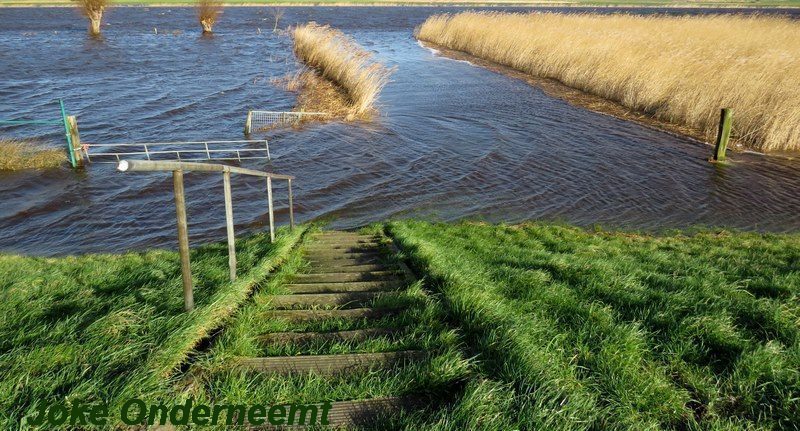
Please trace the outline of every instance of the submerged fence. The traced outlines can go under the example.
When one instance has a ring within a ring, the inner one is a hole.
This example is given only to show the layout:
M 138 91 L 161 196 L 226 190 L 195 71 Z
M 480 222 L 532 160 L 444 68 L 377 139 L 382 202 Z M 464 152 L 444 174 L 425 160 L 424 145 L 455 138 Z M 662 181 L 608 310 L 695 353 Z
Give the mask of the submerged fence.
M 138 172 L 171 171 L 173 175 L 173 183 L 177 223 L 179 251 L 180 256 L 185 310 L 189 311 L 194 308 L 193 289 L 189 252 L 188 234 L 183 177 L 184 171 L 205 172 L 222 172 L 225 205 L 230 277 L 231 281 L 236 280 L 236 257 L 230 177 L 232 173 L 262 177 L 266 178 L 266 185 L 269 221 L 270 241 L 275 242 L 275 229 L 273 205 L 272 179 L 284 180 L 288 181 L 288 191 L 290 228 L 294 229 L 294 217 L 292 187 L 293 176 L 271 173 L 221 164 L 142 160 L 121 160 L 118 164 L 117 169 L 122 172 Z
M 244 130 L 245 135 L 249 135 L 254 130 L 256 131 L 284 125 L 295 125 L 304 120 L 327 117 L 330 114 L 322 112 L 292 112 L 264 111 L 250 110 L 247 115 Z

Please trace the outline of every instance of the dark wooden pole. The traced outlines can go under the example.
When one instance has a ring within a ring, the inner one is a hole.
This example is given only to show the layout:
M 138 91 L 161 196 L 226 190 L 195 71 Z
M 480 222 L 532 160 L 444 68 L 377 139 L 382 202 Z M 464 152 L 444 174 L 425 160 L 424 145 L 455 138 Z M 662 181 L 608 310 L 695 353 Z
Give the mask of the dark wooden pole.
M 269 227 L 270 233 L 270 237 L 271 243 L 275 241 L 274 216 L 273 207 L 272 184 L 271 177 L 268 176 L 266 180 L 267 184 L 268 204 Z
M 231 176 L 230 171 L 226 171 L 223 173 L 224 185 L 224 193 L 226 217 L 227 236 L 228 244 L 229 260 L 230 280 L 232 281 L 236 280 L 236 269 L 237 263 L 236 258 L 235 237 L 233 215 L 232 205 L 231 184 L 230 180 Z
M 292 179 L 288 179 L 288 193 L 289 205 L 290 225 L 290 229 L 293 230 L 295 226 L 293 207 Z
M 179 252 L 180 256 L 184 299 L 184 309 L 189 312 L 194 308 L 193 293 L 193 288 L 190 263 L 189 250 L 187 221 L 185 203 L 185 195 L 182 170 L 173 170 L 173 176 L 174 192 L 176 208 L 178 235 Z
M 723 162 L 726 157 L 726 152 L 731 132 L 732 120 L 732 110 L 729 108 L 722 108 L 720 116 L 720 120 L 717 139 L 714 154 L 713 161 Z

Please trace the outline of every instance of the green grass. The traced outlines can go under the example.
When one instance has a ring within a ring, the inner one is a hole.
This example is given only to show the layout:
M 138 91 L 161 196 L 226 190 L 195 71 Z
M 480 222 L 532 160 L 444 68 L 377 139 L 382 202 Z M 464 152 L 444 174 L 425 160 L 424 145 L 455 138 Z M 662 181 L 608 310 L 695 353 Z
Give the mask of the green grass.
M 304 230 L 298 228 L 293 232 L 282 231 L 274 245 L 262 234 L 239 239 L 236 246 L 241 278 L 232 283 L 228 280 L 226 244 L 207 245 L 192 250 L 192 265 L 196 308 L 191 313 L 184 313 L 179 260 L 176 252 L 157 250 L 138 253 L 104 254 L 50 258 L 0 255 L 0 413 L 0 429 L 16 429 L 25 416 L 32 415 L 38 403 L 104 402 L 114 406 L 134 396 L 149 398 L 156 397 L 170 389 L 174 372 L 203 338 L 225 321 L 272 269 L 284 259 Z
M 41 402 L 106 402 L 114 406 L 133 396 L 174 405 L 192 396 L 196 403 L 266 404 L 305 403 L 410 395 L 430 401 L 420 410 L 385 419 L 381 429 L 418 430 L 508 429 L 603 430 L 674 429 L 678 430 L 797 429 L 800 400 L 800 236 L 714 231 L 654 235 L 603 231 L 535 223 L 513 226 L 470 223 L 447 224 L 403 221 L 370 227 L 371 232 L 388 232 L 423 278 L 395 297 L 380 298 L 377 305 L 405 307 L 405 312 L 377 321 L 328 320 L 316 323 L 295 323 L 266 318 L 272 295 L 286 292 L 282 286 L 309 267 L 298 249 L 290 250 L 305 229 L 282 233 L 273 247 L 260 234 L 237 242 L 241 279 L 228 283 L 226 248 L 220 243 L 193 249 L 196 311 L 183 314 L 178 259 L 172 251 L 52 258 L 0 255 L 0 429 L 12 429 Z M 239 357 L 393 351 L 419 348 L 430 352 L 428 359 L 400 370 L 362 371 L 328 378 L 309 373 L 280 378 L 230 367 Z M 258 338 L 268 332 L 349 330 L 376 326 L 402 329 L 396 334 L 363 341 L 266 344 Z M 222 326 L 211 343 L 195 353 L 199 341 Z M 192 365 L 180 369 L 190 353 Z M 277 272 L 266 274 L 280 262 Z
M 477 375 L 494 382 L 498 398 L 508 401 L 506 415 L 528 429 L 797 429 L 800 411 L 800 235 L 766 235 L 720 231 L 691 234 L 647 235 L 584 230 L 572 227 L 537 224 L 499 226 L 465 223 L 450 225 L 409 221 L 392 223 L 386 227 L 439 292 L 446 311 L 462 329 L 465 342 L 479 364 Z

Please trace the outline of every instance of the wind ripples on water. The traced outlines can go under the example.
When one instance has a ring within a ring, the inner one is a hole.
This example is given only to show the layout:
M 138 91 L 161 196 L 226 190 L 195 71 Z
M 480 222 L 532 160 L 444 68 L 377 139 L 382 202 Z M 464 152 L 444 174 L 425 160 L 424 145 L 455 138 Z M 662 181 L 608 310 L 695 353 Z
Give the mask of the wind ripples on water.
M 250 162 L 244 166 L 295 175 L 296 213 L 300 221 L 330 217 L 333 227 L 349 228 L 395 217 L 421 217 L 438 220 L 467 218 L 513 222 L 536 219 L 649 230 L 704 225 L 775 231 L 796 230 L 800 225 L 800 167 L 796 162 L 750 154 L 737 154 L 725 168 L 707 163 L 710 147 L 570 105 L 519 80 L 460 61 L 449 60 L 421 46 L 411 37 L 413 28 L 431 14 L 454 9 L 434 8 L 289 8 L 282 24 L 315 21 L 342 29 L 375 53 L 377 58 L 397 70 L 380 98 L 381 115 L 372 123 L 320 124 L 256 134 L 270 140 L 273 162 Z M 212 37 L 200 37 L 193 10 L 185 8 L 120 8 L 109 10 L 104 40 L 87 39 L 84 22 L 72 9 L 0 9 L 4 18 L 0 36 L 0 118 L 58 118 L 55 98 L 64 98 L 71 113 L 78 114 L 82 140 L 95 143 L 160 142 L 206 139 L 241 139 L 244 119 L 248 109 L 290 110 L 295 96 L 270 84 L 270 79 L 297 71 L 288 37 L 272 33 L 267 8 L 227 8 Z M 95 165 L 80 173 L 67 170 L 0 174 L 0 250 L 48 255 L 175 246 L 174 205 L 169 174 L 121 174 L 110 165 Z M 215 175 L 186 174 L 190 239 L 194 244 L 225 239 L 222 179 Z M 233 176 L 234 210 L 237 234 L 265 229 L 266 188 L 262 179 Z M 37 137 L 57 145 L 63 133 L 58 128 L 0 127 L 0 136 Z M 283 224 L 289 219 L 285 184 L 276 181 L 276 218 Z

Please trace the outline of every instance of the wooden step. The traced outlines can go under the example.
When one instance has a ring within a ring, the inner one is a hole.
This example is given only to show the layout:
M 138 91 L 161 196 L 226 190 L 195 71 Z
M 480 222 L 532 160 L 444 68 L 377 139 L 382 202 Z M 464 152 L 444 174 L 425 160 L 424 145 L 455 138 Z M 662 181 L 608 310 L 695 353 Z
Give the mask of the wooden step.
M 312 266 L 321 266 L 325 267 L 338 266 L 350 266 L 370 264 L 383 264 L 383 258 L 375 254 L 375 256 L 349 257 L 307 257 Z
M 309 245 L 304 247 L 306 254 L 329 254 L 362 253 L 380 253 L 384 248 L 377 246 L 340 245 L 339 246 L 317 245 Z
M 343 239 L 327 238 L 325 239 L 315 239 L 305 242 L 306 246 L 378 246 L 382 246 L 383 242 L 377 239 L 372 238 L 370 239 Z
M 378 319 L 399 314 L 403 310 L 396 308 L 355 308 L 353 309 L 337 309 L 325 310 L 321 309 L 311 310 L 275 310 L 265 313 L 266 318 L 284 319 L 295 322 L 307 322 L 331 319 Z
M 383 281 L 342 282 L 330 283 L 294 283 L 283 286 L 293 293 L 297 294 L 308 293 L 335 293 L 358 292 L 388 291 L 401 289 L 408 284 L 401 280 L 387 280 Z
M 387 398 L 380 398 L 350 401 L 335 402 L 331 404 L 328 414 L 328 426 L 341 428 L 345 427 L 377 425 L 377 422 L 384 419 L 388 416 L 397 414 L 404 410 L 414 410 L 419 408 L 424 405 L 421 399 L 409 397 L 391 397 Z
M 402 274 L 398 271 L 387 271 L 382 271 L 346 272 L 337 272 L 337 271 L 325 273 L 303 274 L 298 274 L 293 277 L 293 281 L 299 283 L 333 283 L 342 282 L 365 281 L 385 281 L 398 280 L 397 276 Z
M 369 429 L 381 429 L 376 427 L 388 418 L 404 411 L 409 411 L 421 408 L 428 404 L 426 398 L 420 397 L 406 396 L 402 397 L 387 397 L 357 400 L 330 402 L 328 406 L 324 403 L 311 403 L 307 405 L 316 407 L 312 409 L 292 411 L 288 406 L 285 411 L 285 417 L 281 418 L 281 425 L 271 425 L 266 418 L 260 417 L 260 422 L 255 424 L 249 421 L 246 414 L 242 419 L 241 425 L 250 430 L 267 430 L 271 431 L 284 430 L 329 429 L 346 429 L 367 427 Z M 172 425 L 167 428 L 151 427 L 150 429 L 162 431 L 173 430 Z
M 363 329 L 346 331 L 324 332 L 282 332 L 265 334 L 258 337 L 259 341 L 265 344 L 297 343 L 297 344 L 317 342 L 334 342 L 361 341 L 374 338 L 396 334 L 400 330 L 392 328 L 369 328 Z
M 349 272 L 347 273 L 354 272 L 389 271 L 397 272 L 399 269 L 392 265 L 374 264 L 366 264 L 360 265 L 355 265 L 313 265 L 308 267 L 309 273 L 311 274 L 339 272 L 340 273 Z
M 346 241 L 358 241 L 373 242 L 380 241 L 379 237 L 371 235 L 317 235 L 313 237 L 312 236 L 311 241 L 337 241 L 341 242 Z
M 362 306 L 370 303 L 382 295 L 391 295 L 391 293 L 381 292 L 347 292 L 343 293 L 325 293 L 303 294 L 277 295 L 272 295 L 270 305 L 278 309 L 286 309 L 309 308 L 317 306 L 324 307 L 329 307 Z
M 383 254 L 380 249 L 362 250 L 344 250 L 321 249 L 319 250 L 306 250 L 305 254 L 308 258 L 312 259 L 316 257 L 328 257 L 330 256 L 336 258 L 353 258 L 367 256 L 379 256 Z
M 423 351 L 410 350 L 408 351 L 326 355 L 289 356 L 242 358 L 236 360 L 234 367 L 255 371 L 280 374 L 305 373 L 313 372 L 323 374 L 333 374 L 361 369 L 372 369 L 387 368 L 422 360 L 427 354 Z

